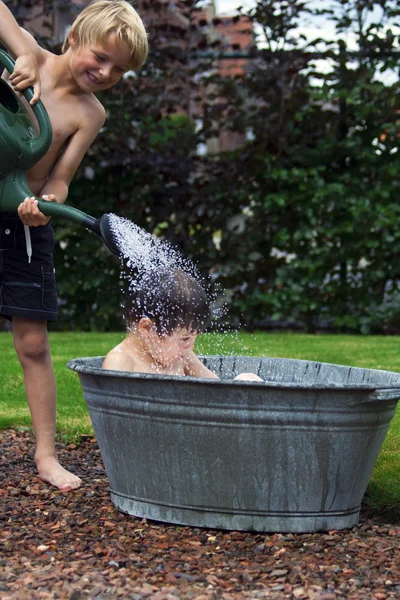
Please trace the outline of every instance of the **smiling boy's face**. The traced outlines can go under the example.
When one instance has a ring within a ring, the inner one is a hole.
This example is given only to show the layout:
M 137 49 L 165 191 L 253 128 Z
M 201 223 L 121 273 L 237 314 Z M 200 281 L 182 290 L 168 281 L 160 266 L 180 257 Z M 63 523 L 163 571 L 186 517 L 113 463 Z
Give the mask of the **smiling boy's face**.
M 98 44 L 86 45 L 78 48 L 73 38 L 70 39 L 70 50 L 71 54 L 70 69 L 75 80 L 81 90 L 88 93 L 92 93 L 110 88 L 117 83 L 124 73 L 130 70 L 131 66 L 131 54 L 127 47 L 122 46 L 116 42 L 116 38 L 114 34 L 110 34 L 103 45 Z

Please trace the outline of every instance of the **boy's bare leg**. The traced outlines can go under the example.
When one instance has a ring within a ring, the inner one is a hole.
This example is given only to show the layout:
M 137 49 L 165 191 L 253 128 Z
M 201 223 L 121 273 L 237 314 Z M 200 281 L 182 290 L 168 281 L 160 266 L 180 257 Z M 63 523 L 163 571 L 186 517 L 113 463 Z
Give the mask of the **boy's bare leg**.
M 34 321 L 13 317 L 13 331 L 15 348 L 23 370 L 26 395 L 31 414 L 36 440 L 35 460 L 41 479 L 55 486 L 63 491 L 67 491 L 78 488 L 81 484 L 81 480 L 61 466 L 57 459 L 55 447 L 56 403 L 56 387 L 47 332 L 47 323 L 43 321 Z

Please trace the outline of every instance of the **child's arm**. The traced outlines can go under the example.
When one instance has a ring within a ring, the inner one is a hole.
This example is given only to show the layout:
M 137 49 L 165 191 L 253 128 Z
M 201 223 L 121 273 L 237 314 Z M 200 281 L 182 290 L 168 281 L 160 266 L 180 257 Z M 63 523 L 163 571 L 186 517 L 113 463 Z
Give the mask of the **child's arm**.
M 67 146 L 53 169 L 49 178 L 41 192 L 41 196 L 51 194 L 55 194 L 57 203 L 64 203 L 67 198 L 69 186 L 85 154 L 96 138 L 105 121 L 105 110 L 100 104 L 98 109 L 87 116 L 85 121 L 72 137 L 69 141 Z
M 186 376 L 190 376 L 202 378 L 208 378 L 219 379 L 219 377 L 205 366 L 193 352 L 191 352 L 188 357 L 185 361 L 185 366 L 184 368 Z
M 64 203 L 68 195 L 69 185 L 85 154 L 97 136 L 99 131 L 105 122 L 105 111 L 101 104 L 97 104 L 96 110 L 92 110 L 89 119 L 89 114 L 82 125 L 70 139 L 66 148 L 57 162 L 40 194 L 44 199 L 60 203 Z M 22 222 L 26 225 L 34 227 L 47 224 L 51 218 L 45 216 L 37 207 L 37 203 L 33 198 L 29 198 L 19 205 L 18 210 L 18 214 Z
M 9 81 L 15 91 L 20 95 L 22 91 L 28 87 L 32 86 L 34 90 L 34 94 L 30 102 L 33 105 L 39 100 L 41 88 L 40 87 L 40 79 L 38 65 L 38 59 L 41 49 L 32 36 L 19 27 L 17 22 L 11 12 L 1 0 L 0 3 L 0 40 L 5 45 L 12 56 L 16 59 L 14 71 L 9 77 Z

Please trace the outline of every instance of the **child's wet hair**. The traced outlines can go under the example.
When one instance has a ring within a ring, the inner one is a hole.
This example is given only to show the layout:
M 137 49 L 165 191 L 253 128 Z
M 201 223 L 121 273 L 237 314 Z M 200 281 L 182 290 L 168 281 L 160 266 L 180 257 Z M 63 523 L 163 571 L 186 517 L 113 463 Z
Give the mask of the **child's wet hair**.
M 205 290 L 195 279 L 180 269 L 172 268 L 158 268 L 138 276 L 131 287 L 127 304 L 127 319 L 130 326 L 138 322 L 142 317 L 151 319 L 159 335 L 168 335 L 178 328 L 182 328 L 198 333 L 203 332 L 211 322 L 211 312 L 210 303 Z
M 128 48 L 131 53 L 131 69 L 137 69 L 145 62 L 148 52 L 148 39 L 144 24 L 135 9 L 125 0 L 95 0 L 85 7 L 74 21 L 63 44 L 62 53 L 66 52 L 70 46 L 70 38 L 74 39 L 77 49 L 87 45 L 104 46 L 109 34 L 115 34 L 117 43 Z

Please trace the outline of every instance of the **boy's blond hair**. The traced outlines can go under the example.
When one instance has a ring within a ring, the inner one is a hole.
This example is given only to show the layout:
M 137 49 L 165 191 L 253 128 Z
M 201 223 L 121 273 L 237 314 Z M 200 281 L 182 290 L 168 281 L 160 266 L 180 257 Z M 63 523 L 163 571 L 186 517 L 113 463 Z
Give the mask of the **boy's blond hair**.
M 74 39 L 77 49 L 87 45 L 104 45 L 108 36 L 113 33 L 120 44 L 127 46 L 131 53 L 131 65 L 133 69 L 137 69 L 145 62 L 148 52 L 148 40 L 144 24 L 135 9 L 125 0 L 95 0 L 82 10 L 71 26 L 62 48 L 63 53 L 67 51 L 70 46 L 70 38 Z

